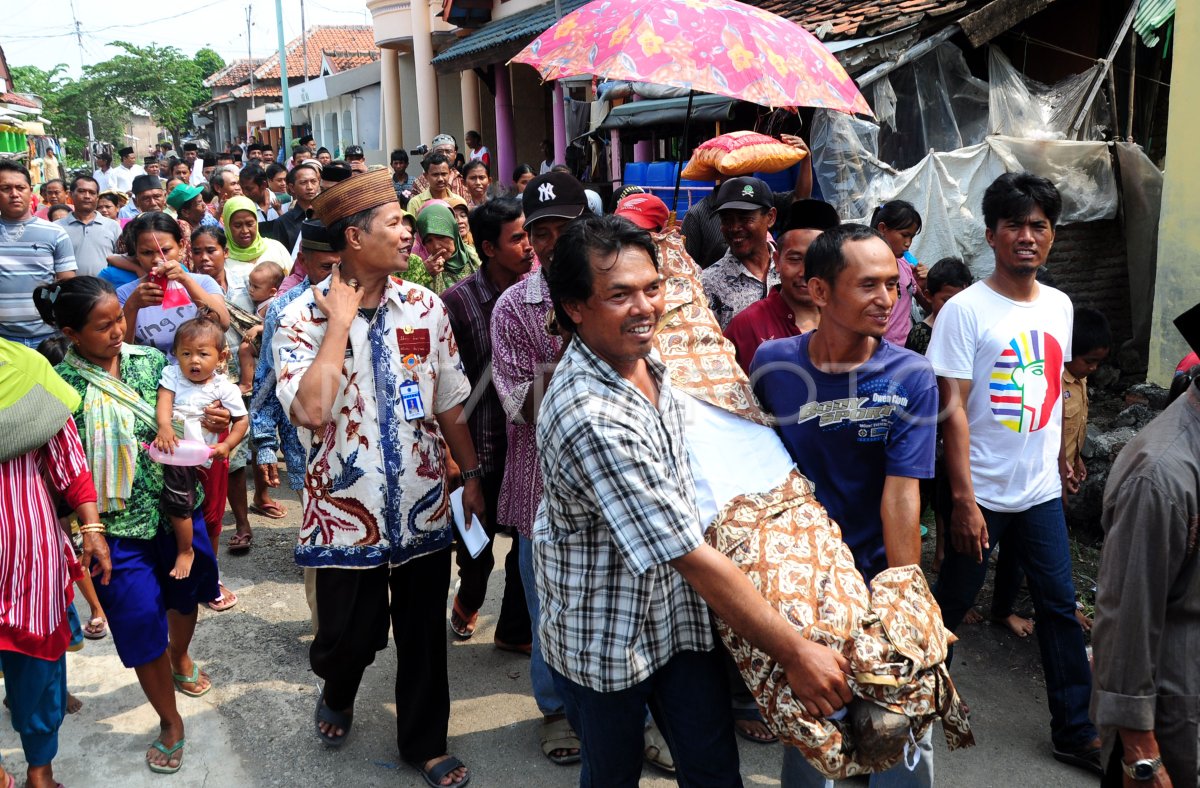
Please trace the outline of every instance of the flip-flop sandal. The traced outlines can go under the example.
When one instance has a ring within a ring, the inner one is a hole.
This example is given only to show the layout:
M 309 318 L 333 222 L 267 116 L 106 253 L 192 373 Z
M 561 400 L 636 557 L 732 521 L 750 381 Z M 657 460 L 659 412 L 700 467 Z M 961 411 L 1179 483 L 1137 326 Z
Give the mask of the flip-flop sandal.
M 314 713 L 314 729 L 319 739 L 329 747 L 337 748 L 343 745 L 351 730 L 354 715 L 336 711 L 326 705 L 324 688 L 322 689 Z M 320 722 L 343 730 L 343 735 L 335 736 L 322 732 L 319 726 Z
M 563 717 L 556 720 L 543 722 L 540 734 L 540 745 L 543 753 L 548 760 L 558 765 L 569 765 L 580 761 L 581 742 L 567 719 Z M 575 750 L 575 754 L 555 756 L 551 753 L 562 750 Z
M 461 606 L 457 595 L 453 603 L 450 624 L 451 630 L 456 637 L 462 640 L 470 639 L 475 632 L 479 616 L 478 610 L 468 616 Z
M 93 640 L 97 640 L 105 638 L 108 634 L 108 626 L 105 617 L 92 617 L 82 629 L 85 638 Z M 99 626 L 97 628 L 97 622 L 99 622 Z
M 248 553 L 252 546 L 253 538 L 253 533 L 246 533 L 244 534 L 234 534 L 230 539 L 227 545 L 227 553 L 237 555 Z
M 6 782 L 3 788 L 15 788 L 15 777 L 11 774 L 6 772 Z
M 645 762 L 670 774 L 674 774 L 676 770 L 673 758 L 665 738 L 655 725 L 651 725 L 644 731 L 644 750 L 643 755 Z
M 205 604 L 211 609 L 216 612 L 222 612 L 230 609 L 238 604 L 238 597 L 231 591 L 224 589 L 221 596 L 214 600 Z
M 731 712 L 735 722 L 759 722 L 765 726 L 766 724 L 757 708 L 733 708 Z M 754 736 L 735 724 L 734 729 L 738 736 L 748 741 L 759 744 L 772 744 L 778 742 L 778 737 L 772 733 L 769 738 Z
M 187 739 L 181 738 L 176 744 L 169 748 L 157 739 L 151 746 L 169 758 L 179 753 L 179 761 L 177 765 L 173 767 L 166 765 L 157 765 L 147 759 L 147 765 L 152 772 L 159 774 L 173 774 L 179 771 L 182 766 L 183 758 L 181 751 Z
M 287 509 L 278 503 L 274 503 L 271 508 L 267 508 L 254 504 L 250 505 L 248 508 L 250 512 L 272 519 L 284 519 L 287 515 Z
M 176 690 L 189 697 L 196 698 L 202 697 L 212 689 L 211 679 L 203 690 L 198 691 L 185 689 L 182 684 L 187 684 L 196 685 L 200 684 L 201 677 L 208 679 L 207 674 L 202 672 L 198 664 L 193 662 L 193 670 L 191 676 L 175 673 L 172 674 Z
M 459 781 L 444 785 L 440 781 L 455 770 L 466 766 L 456 756 L 449 756 L 443 761 L 432 767 L 427 772 L 422 768 L 423 764 L 419 762 L 410 764 L 421 774 L 426 784 L 432 788 L 462 788 L 468 784 L 471 776 L 469 772 Z

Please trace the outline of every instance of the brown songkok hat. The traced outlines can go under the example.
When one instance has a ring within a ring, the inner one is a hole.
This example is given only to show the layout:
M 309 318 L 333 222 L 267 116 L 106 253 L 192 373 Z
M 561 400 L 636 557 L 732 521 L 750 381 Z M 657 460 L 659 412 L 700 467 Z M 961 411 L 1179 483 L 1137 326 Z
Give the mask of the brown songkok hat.
M 390 171 L 385 169 L 356 176 L 336 183 L 320 193 L 313 202 L 313 214 L 328 228 L 341 219 L 366 210 L 397 201 L 397 197 L 393 187 Z

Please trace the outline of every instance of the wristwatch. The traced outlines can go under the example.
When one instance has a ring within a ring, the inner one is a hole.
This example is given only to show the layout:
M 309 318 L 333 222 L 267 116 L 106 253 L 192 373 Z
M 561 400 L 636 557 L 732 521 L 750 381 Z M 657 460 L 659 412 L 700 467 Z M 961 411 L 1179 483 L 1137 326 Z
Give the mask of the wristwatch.
M 1153 780 L 1161 767 L 1162 763 L 1161 757 L 1139 759 L 1131 764 L 1122 762 L 1122 764 L 1125 774 L 1133 780 L 1138 781 L 1148 781 Z
M 481 478 L 484 474 L 480 466 L 476 466 L 475 468 L 461 472 L 461 478 L 463 482 L 473 479 Z

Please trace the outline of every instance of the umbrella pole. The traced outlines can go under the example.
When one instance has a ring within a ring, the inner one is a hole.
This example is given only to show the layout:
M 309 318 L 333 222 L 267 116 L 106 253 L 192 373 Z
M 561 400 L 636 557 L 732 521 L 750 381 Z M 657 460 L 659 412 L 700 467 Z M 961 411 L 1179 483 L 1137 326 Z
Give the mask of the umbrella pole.
M 688 141 L 695 91 L 690 89 L 689 93 L 683 138 L 677 156 L 677 170 L 673 196 L 670 208 L 670 215 L 669 226 L 674 224 L 681 182 L 682 170 L 682 163 Z

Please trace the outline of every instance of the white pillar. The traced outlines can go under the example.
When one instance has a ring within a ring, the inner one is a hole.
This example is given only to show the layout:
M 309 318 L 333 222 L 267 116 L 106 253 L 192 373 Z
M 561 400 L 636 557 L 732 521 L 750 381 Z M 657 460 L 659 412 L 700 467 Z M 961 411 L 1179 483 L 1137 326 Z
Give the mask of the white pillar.
M 381 52 L 381 94 L 383 115 L 384 139 L 383 147 L 385 155 L 389 155 L 390 151 L 402 147 L 402 117 L 399 72 L 399 55 L 396 49 L 383 48 Z
M 463 126 L 461 139 L 465 138 L 466 131 L 472 130 L 482 133 L 482 120 L 480 102 L 479 81 L 473 70 L 467 70 L 460 73 L 462 112 Z
M 428 0 L 411 0 L 411 10 L 413 39 L 413 57 L 416 74 L 419 122 L 422 143 L 429 144 L 439 132 L 440 111 L 436 73 L 431 63 L 433 55 L 430 14 Z

